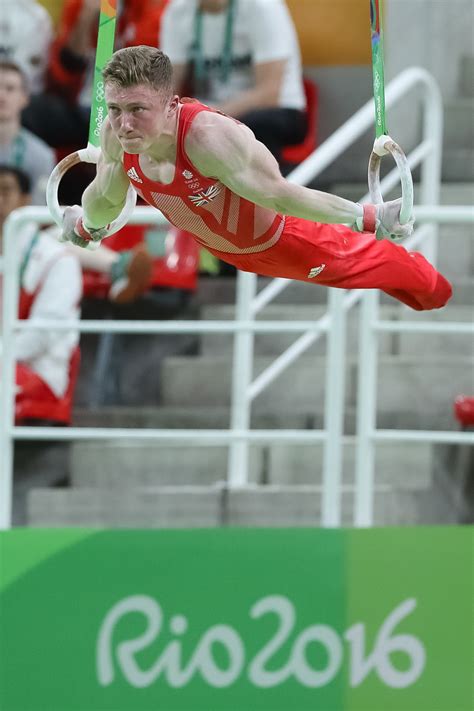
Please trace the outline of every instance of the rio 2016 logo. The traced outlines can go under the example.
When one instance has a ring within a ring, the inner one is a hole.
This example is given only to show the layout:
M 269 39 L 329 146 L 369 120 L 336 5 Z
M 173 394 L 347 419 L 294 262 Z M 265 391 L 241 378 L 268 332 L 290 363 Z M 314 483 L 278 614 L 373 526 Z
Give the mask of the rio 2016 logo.
M 103 103 L 105 96 L 105 89 L 103 81 L 98 81 L 95 90 L 95 94 L 96 110 L 94 134 L 97 137 L 99 137 L 104 120 L 105 116 L 105 111 Z
M 373 670 L 382 682 L 389 688 L 402 689 L 414 684 L 422 675 L 426 662 L 425 648 L 420 640 L 410 634 L 394 634 L 395 627 L 416 609 L 416 599 L 407 599 L 391 612 L 383 622 L 376 636 L 373 651 L 366 653 L 366 631 L 364 623 L 356 623 L 341 635 L 328 625 L 316 624 L 303 629 L 294 640 L 288 660 L 281 668 L 269 670 L 268 663 L 287 641 L 295 628 L 296 614 L 294 604 L 285 596 L 273 595 L 262 598 L 250 608 L 250 617 L 255 620 L 270 613 L 278 618 L 278 629 L 271 639 L 266 642 L 252 659 L 248 659 L 245 643 L 238 631 L 229 625 L 218 624 L 204 631 L 187 665 L 182 665 L 182 638 L 188 630 L 189 622 L 184 615 L 175 615 L 170 619 L 169 628 L 175 637 L 165 648 L 154 664 L 145 671 L 137 664 L 136 655 L 158 640 L 165 619 L 161 606 L 154 598 L 144 595 L 135 595 L 121 600 L 107 614 L 100 628 L 97 643 L 97 674 L 99 683 L 103 686 L 111 685 L 115 678 L 113 646 L 113 634 L 118 623 L 129 613 L 141 613 L 147 620 L 146 632 L 135 639 L 118 643 L 116 651 L 117 663 L 124 677 L 132 687 L 147 688 L 163 675 L 170 688 L 184 688 L 197 674 L 213 688 L 226 688 L 238 681 L 244 673 L 252 685 L 259 688 L 270 688 L 279 686 L 292 678 L 305 687 L 320 688 L 332 682 L 341 670 L 345 653 L 344 640 L 347 644 L 349 659 L 349 683 L 351 687 L 359 687 Z M 327 660 L 324 668 L 316 669 L 308 663 L 307 652 L 308 644 L 319 644 L 324 650 Z M 391 663 L 391 655 L 396 652 L 404 654 L 409 659 L 402 672 Z M 220 645 L 226 653 L 227 663 L 225 668 L 219 666 L 213 654 L 213 645 Z

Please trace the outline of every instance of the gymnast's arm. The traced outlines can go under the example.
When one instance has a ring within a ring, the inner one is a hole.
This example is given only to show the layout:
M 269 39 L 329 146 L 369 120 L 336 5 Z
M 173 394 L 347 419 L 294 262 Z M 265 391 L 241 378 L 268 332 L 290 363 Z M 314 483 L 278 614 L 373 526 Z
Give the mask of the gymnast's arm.
M 109 224 L 119 216 L 125 205 L 129 181 L 122 164 L 123 150 L 118 140 L 113 134 L 108 119 L 105 119 L 101 134 L 101 154 L 98 161 L 96 177 L 83 193 L 82 201 L 83 213 L 83 222 L 86 229 L 96 229 L 101 228 Z
M 107 226 L 120 215 L 125 205 L 129 182 L 122 164 L 122 149 L 118 141 L 112 133 L 108 119 L 105 120 L 101 135 L 101 152 L 97 165 L 97 174 L 93 181 L 85 190 L 82 197 L 82 208 L 76 205 L 66 208 L 64 212 L 61 241 L 66 241 L 84 248 L 92 241 L 100 241 L 106 233 Z
M 257 140 L 250 129 L 220 114 L 208 112 L 201 112 L 194 121 L 186 138 L 185 148 L 189 158 L 199 171 L 206 176 L 217 178 L 235 193 L 263 207 L 272 209 L 280 213 L 319 222 L 353 224 L 362 214 L 362 208 L 357 204 L 339 197 L 290 183 L 281 175 L 277 161 L 264 145 Z
M 374 231 L 374 226 L 379 236 L 389 235 L 404 238 L 410 236 L 413 230 L 413 219 L 403 225 L 399 223 L 401 200 L 390 201 L 373 206 L 374 220 L 365 220 L 367 207 L 327 193 L 311 189 L 288 182 L 281 174 L 277 162 L 265 146 L 257 140 L 249 128 L 219 113 L 201 112 L 195 119 L 186 138 L 185 146 L 188 156 L 202 174 L 217 178 L 235 193 L 261 206 L 272 209 L 282 214 L 303 218 L 314 222 L 349 224 L 355 230 Z

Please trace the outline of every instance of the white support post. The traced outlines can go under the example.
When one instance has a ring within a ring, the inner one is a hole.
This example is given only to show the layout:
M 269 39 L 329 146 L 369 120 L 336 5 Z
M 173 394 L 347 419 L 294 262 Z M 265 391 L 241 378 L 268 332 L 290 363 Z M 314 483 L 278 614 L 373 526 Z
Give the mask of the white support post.
M 432 148 L 421 165 L 420 178 L 420 194 L 417 204 L 422 205 L 438 205 L 440 200 L 443 132 L 443 109 L 441 93 L 435 81 L 430 77 L 423 86 L 424 98 L 423 125 L 423 139 L 429 141 Z M 425 257 L 435 266 L 437 265 L 439 230 L 438 224 L 433 222 L 430 226 L 430 235 L 423 241 L 422 250 Z
M 374 432 L 376 426 L 377 394 L 377 339 L 376 324 L 378 315 L 379 293 L 375 290 L 369 290 L 362 298 L 360 312 L 357 410 L 356 427 L 356 458 L 354 524 L 359 527 L 367 527 L 373 525 L 373 507 L 375 452 Z
M 250 427 L 250 417 L 251 403 L 249 395 L 249 389 L 252 378 L 253 368 L 254 333 L 249 330 L 239 330 L 234 337 L 231 404 L 231 430 L 248 431 Z M 244 486 L 248 480 L 249 442 L 245 437 L 242 440 L 234 443 L 229 447 L 228 470 L 228 478 L 229 486 L 233 488 Z M 237 297 L 235 317 L 236 321 L 249 321 L 253 319 L 252 306 L 257 290 L 257 278 L 255 274 L 244 272 L 238 272 L 237 279 Z
M 18 256 L 17 251 L 18 241 L 14 239 L 26 222 L 13 213 L 7 220 L 4 227 L 3 298 L 3 307 L 2 328 L 4 336 L 2 346 L 0 396 L 0 530 L 11 528 L 13 477 L 13 452 L 14 440 L 10 431 L 14 427 L 15 386 L 16 381 L 15 372 L 14 329 L 14 322 L 17 318 L 18 308 Z
M 337 527 L 341 525 L 341 494 L 343 451 L 344 413 L 346 358 L 345 353 L 346 331 L 346 310 L 344 306 L 344 292 L 340 289 L 335 288 L 329 290 L 329 309 L 331 320 L 331 327 L 328 334 L 328 342 L 326 368 L 325 408 L 325 424 L 326 436 L 324 448 L 323 479 L 322 510 L 322 527 Z

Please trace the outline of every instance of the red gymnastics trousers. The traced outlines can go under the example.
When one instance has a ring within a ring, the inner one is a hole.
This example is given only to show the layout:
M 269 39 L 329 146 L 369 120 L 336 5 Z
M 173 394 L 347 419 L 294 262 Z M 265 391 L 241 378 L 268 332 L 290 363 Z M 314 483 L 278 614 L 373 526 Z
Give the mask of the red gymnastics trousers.
M 404 247 L 385 240 L 377 240 L 373 234 L 355 232 L 343 225 L 315 223 L 287 215 L 283 233 L 275 246 L 261 252 L 250 254 L 231 254 L 209 249 L 216 256 L 244 271 L 254 272 L 263 276 L 287 278 L 314 283 L 324 286 L 348 289 L 378 289 L 416 310 L 429 310 L 443 307 L 452 295 L 451 285 L 420 253 L 407 251 Z

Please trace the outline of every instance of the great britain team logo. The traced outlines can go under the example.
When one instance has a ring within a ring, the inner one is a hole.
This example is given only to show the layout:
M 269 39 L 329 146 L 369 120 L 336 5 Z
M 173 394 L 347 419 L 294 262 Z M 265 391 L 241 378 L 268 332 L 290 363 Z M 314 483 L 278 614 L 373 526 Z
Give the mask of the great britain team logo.
M 221 187 L 215 184 L 207 188 L 194 195 L 189 196 L 190 201 L 197 207 L 201 207 L 206 205 L 213 201 L 221 192 Z

